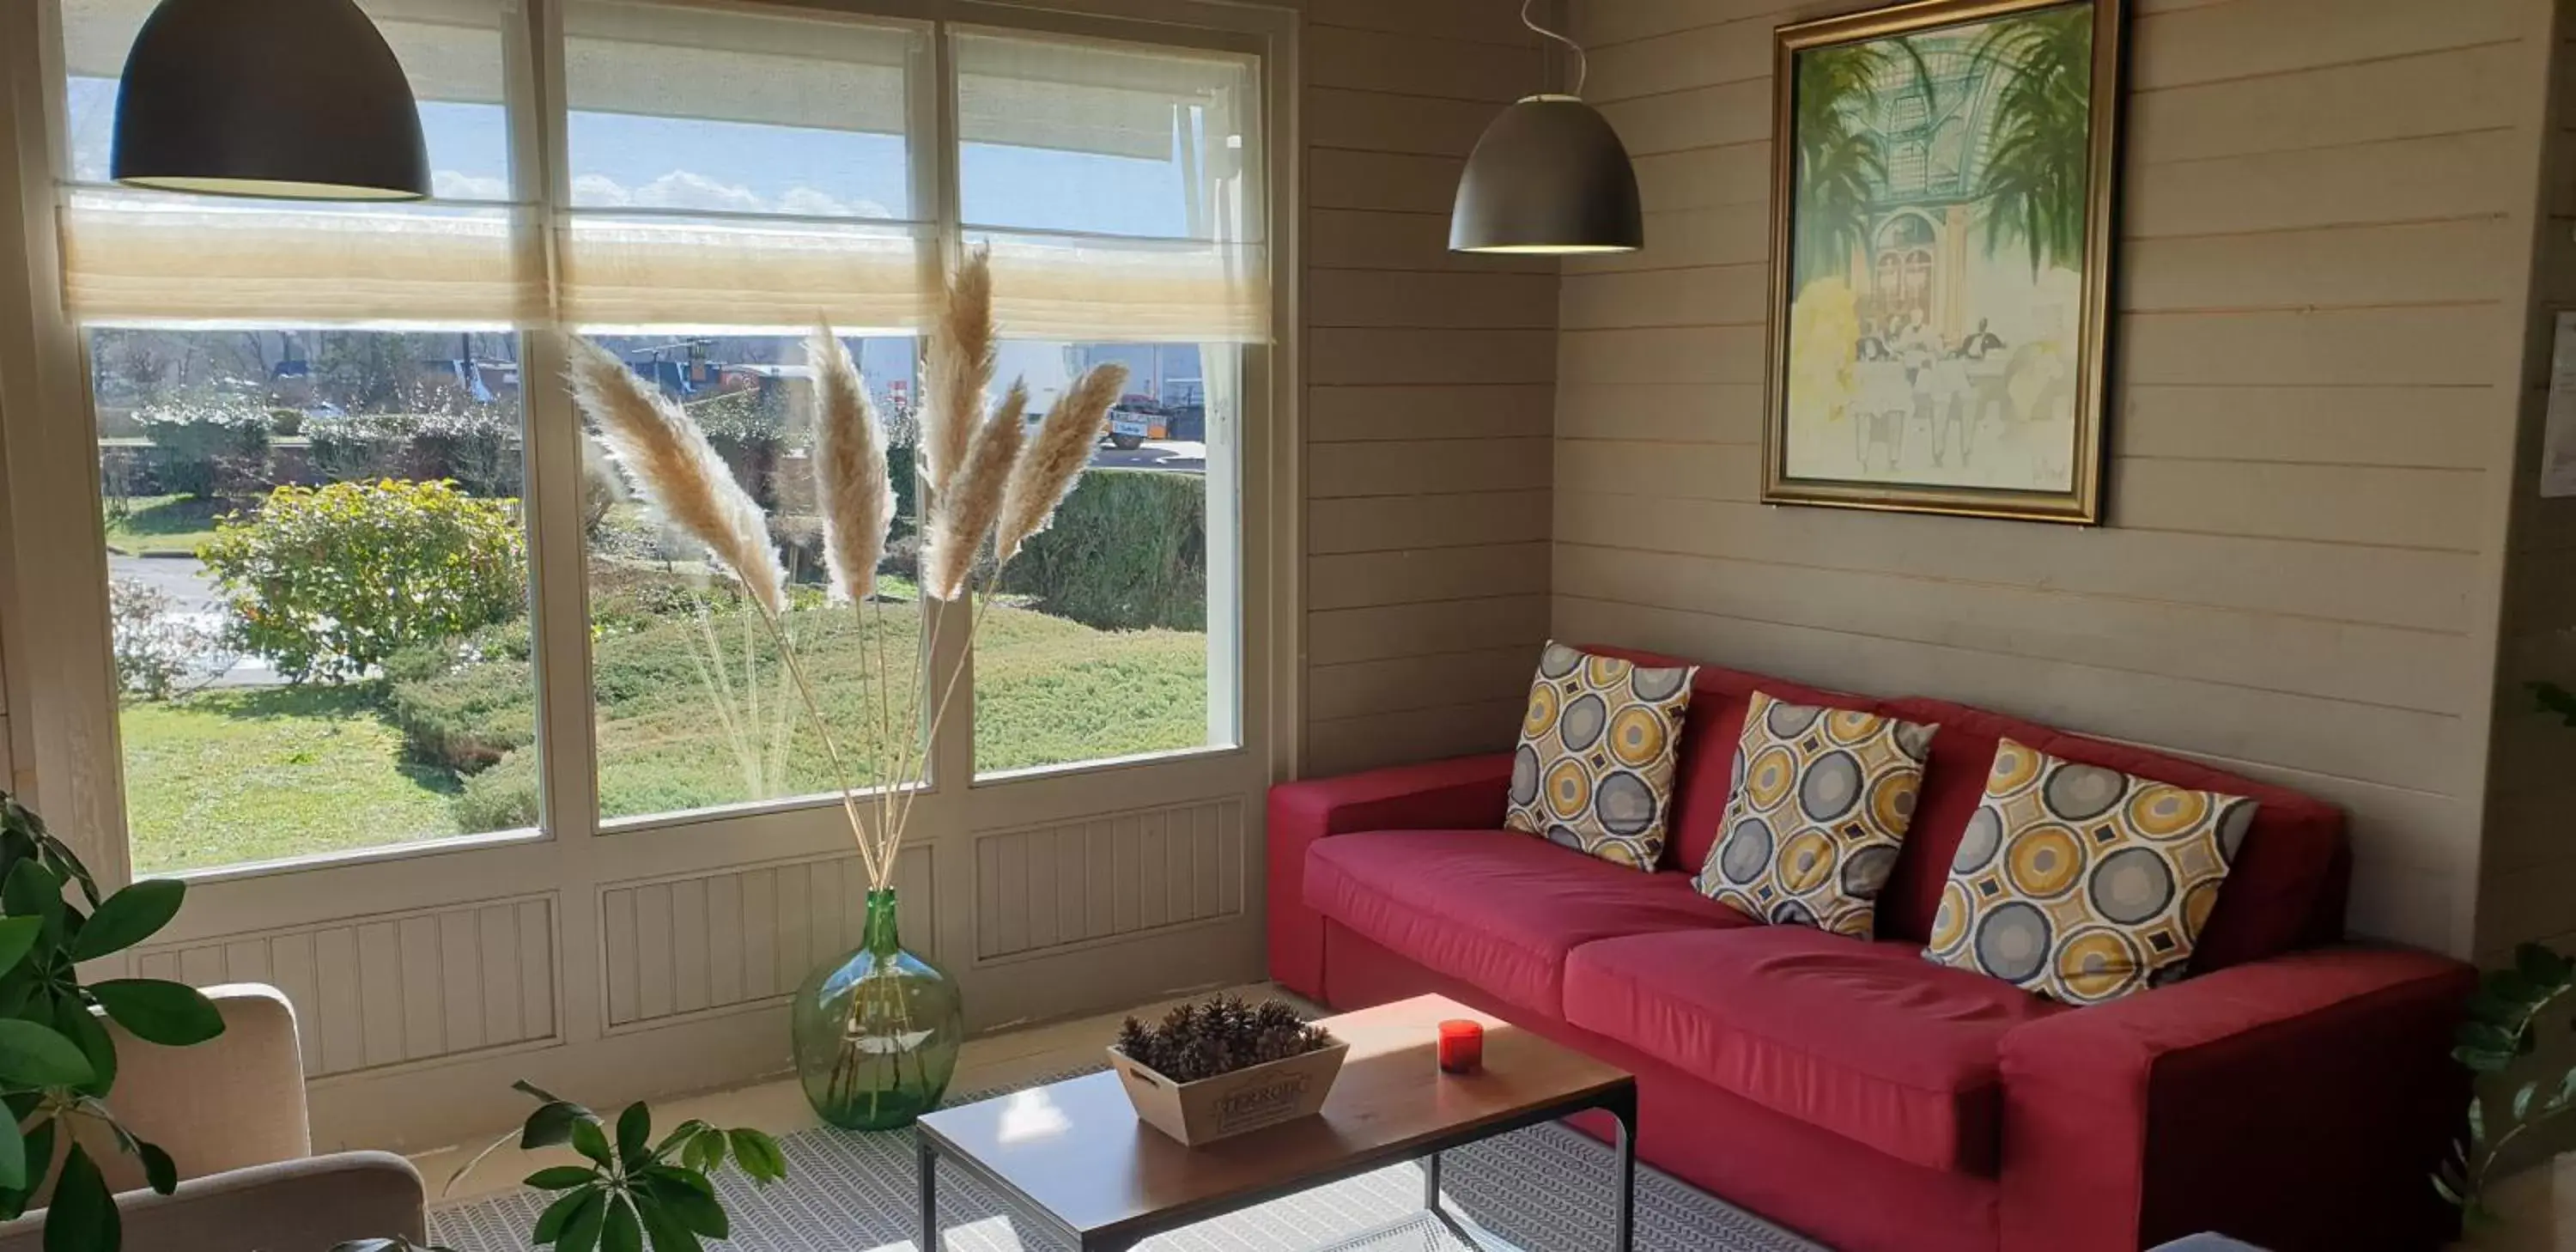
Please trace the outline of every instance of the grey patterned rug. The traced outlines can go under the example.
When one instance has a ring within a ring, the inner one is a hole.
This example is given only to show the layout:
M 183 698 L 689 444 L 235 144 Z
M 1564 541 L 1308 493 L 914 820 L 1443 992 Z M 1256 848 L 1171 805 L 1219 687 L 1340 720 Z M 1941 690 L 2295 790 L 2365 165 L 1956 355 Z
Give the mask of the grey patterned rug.
M 735 1231 L 721 1246 L 741 1252 L 915 1252 L 915 1151 L 910 1131 L 861 1133 L 819 1128 L 783 1137 L 788 1180 L 760 1190 L 729 1168 L 717 1180 Z M 1559 1125 L 1539 1125 L 1443 1155 L 1443 1183 L 1450 1205 L 1482 1229 L 1493 1252 L 1585 1252 L 1610 1246 L 1614 1155 L 1608 1146 Z M 1464 1246 L 1421 1211 L 1420 1168 L 1407 1163 L 1332 1184 L 1149 1241 L 1146 1252 L 1465 1252 Z M 1641 1166 L 1637 1177 L 1635 1246 L 1638 1252 L 1828 1252 L 1660 1172 Z M 1070 1245 L 1051 1229 L 1014 1213 L 1012 1207 L 959 1170 L 944 1170 L 940 1186 L 946 1252 L 1069 1252 Z M 465 1252 L 524 1252 L 540 1204 L 525 1191 L 432 1207 L 432 1241 Z M 963 1103 L 1001 1093 L 983 1092 L 956 1097 Z

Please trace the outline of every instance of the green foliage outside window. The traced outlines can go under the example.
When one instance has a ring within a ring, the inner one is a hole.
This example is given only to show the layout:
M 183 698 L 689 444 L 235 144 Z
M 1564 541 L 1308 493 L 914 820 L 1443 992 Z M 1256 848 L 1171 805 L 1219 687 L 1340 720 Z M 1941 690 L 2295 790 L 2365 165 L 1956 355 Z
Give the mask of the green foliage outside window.
M 265 406 L 215 395 L 162 402 L 134 413 L 133 420 L 157 451 L 152 470 L 160 491 L 205 499 L 257 480 L 264 472 L 269 445 L 270 417 Z
M 471 497 L 447 482 L 385 481 L 276 488 L 250 516 L 227 518 L 200 554 L 234 612 L 237 640 L 244 651 L 265 657 L 289 680 L 345 681 L 363 677 L 407 646 L 454 638 L 525 612 L 526 552 L 515 501 Z

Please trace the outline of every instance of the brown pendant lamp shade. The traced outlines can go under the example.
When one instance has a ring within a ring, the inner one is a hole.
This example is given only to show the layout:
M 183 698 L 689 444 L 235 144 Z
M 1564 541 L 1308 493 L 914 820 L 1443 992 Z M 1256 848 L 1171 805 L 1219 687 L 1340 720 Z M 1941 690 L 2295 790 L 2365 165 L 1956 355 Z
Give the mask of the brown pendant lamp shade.
M 1639 192 L 1630 159 L 1613 128 L 1596 110 L 1573 95 L 1534 95 L 1510 105 L 1484 132 L 1466 164 L 1454 202 L 1449 245 L 1453 251 L 1558 254 L 1634 251 L 1643 245 Z
M 142 26 L 123 68 L 114 122 L 110 177 L 127 185 L 197 193 L 275 198 L 410 201 L 430 194 L 430 169 L 416 104 L 402 67 L 369 18 L 350 0 L 163 0 Z

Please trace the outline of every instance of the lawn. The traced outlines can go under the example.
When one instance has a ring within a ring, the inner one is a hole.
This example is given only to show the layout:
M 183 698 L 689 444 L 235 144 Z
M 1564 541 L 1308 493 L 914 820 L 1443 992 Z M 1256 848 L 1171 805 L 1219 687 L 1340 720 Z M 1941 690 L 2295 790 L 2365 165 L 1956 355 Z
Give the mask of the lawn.
M 522 634 L 479 640 L 471 663 L 390 685 L 207 692 L 171 704 L 130 703 L 122 720 L 137 867 L 162 871 L 520 826 L 535 821 L 537 785 L 532 676 Z M 735 613 L 701 622 L 684 614 L 601 620 L 592 660 L 602 813 L 629 816 L 831 790 L 834 772 L 779 673 L 773 647 Z M 1206 636 L 1163 630 L 1110 632 L 1008 605 L 990 611 L 977 659 L 978 769 L 1064 763 L 1198 745 L 1206 740 Z M 881 751 L 917 719 L 909 700 L 881 712 L 871 666 L 881 642 L 896 660 L 896 691 L 904 690 L 920 622 L 912 605 L 891 604 L 865 622 L 848 607 L 809 607 L 791 615 L 804 666 L 859 782 L 873 781 Z
M 132 851 L 137 872 L 163 872 L 350 849 L 454 833 L 455 778 L 445 770 L 404 762 L 400 735 L 380 717 L 371 694 L 361 688 L 213 689 L 174 703 L 129 702 L 121 715 Z
M 244 506 L 229 500 L 170 495 L 129 497 L 123 516 L 110 512 L 105 521 L 107 547 L 119 554 L 133 556 L 193 556 L 201 545 L 211 540 L 218 520 Z

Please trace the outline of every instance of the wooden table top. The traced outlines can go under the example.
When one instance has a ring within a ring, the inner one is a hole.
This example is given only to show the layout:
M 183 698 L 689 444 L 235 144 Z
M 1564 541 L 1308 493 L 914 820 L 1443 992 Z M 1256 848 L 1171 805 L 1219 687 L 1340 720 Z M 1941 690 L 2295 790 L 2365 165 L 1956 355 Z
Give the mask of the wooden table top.
M 1625 1072 L 1442 997 L 1423 996 L 1320 1021 L 1351 1049 L 1321 1114 L 1190 1149 L 1138 1119 L 1115 1073 L 1095 1073 L 932 1113 L 919 1120 L 950 1156 L 965 1157 L 1081 1233 L 1092 1236 L 1143 1222 L 1172 1220 L 1178 1210 L 1220 1214 L 1248 1197 L 1298 1186 L 1300 1181 L 1410 1158 L 1426 1143 L 1621 1088 L 1632 1082 Z M 1445 1075 L 1436 1067 L 1436 1022 L 1453 1018 L 1478 1019 L 1486 1028 L 1483 1070 L 1473 1075 Z

